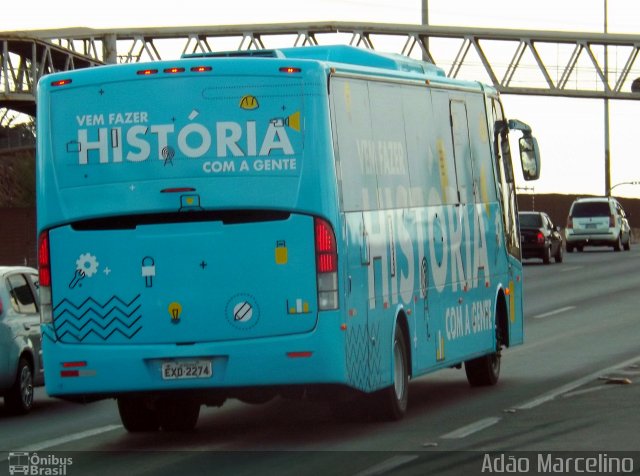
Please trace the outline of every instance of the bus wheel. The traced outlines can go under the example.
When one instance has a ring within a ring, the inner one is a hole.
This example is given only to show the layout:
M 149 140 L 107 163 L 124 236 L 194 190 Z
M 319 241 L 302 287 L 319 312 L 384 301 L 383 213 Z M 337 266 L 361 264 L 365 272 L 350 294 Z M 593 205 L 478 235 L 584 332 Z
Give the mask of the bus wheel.
M 499 379 L 500 367 L 500 354 L 497 352 L 487 355 L 471 360 L 465 362 L 465 370 L 468 381 L 471 386 L 486 386 L 495 385 Z
M 490 354 L 474 359 L 465 362 L 465 370 L 468 382 L 472 386 L 488 386 L 495 385 L 499 379 L 501 358 L 501 349 L 505 341 L 503 334 L 504 330 L 502 325 L 503 317 L 502 313 L 498 313 L 496 317 L 496 351 Z
M 374 394 L 374 414 L 384 420 L 399 420 L 403 418 L 406 412 L 408 404 L 409 378 L 408 352 L 404 335 L 399 326 L 396 326 L 394 338 L 393 351 L 393 385 L 382 390 Z
M 150 432 L 159 430 L 159 424 L 157 410 L 147 399 L 136 397 L 127 396 L 118 398 L 118 408 L 122 423 L 126 430 L 130 432 Z
M 186 398 L 171 398 L 159 402 L 158 411 L 158 415 L 161 428 L 166 431 L 189 431 L 194 429 L 198 420 L 201 406 L 200 402 Z

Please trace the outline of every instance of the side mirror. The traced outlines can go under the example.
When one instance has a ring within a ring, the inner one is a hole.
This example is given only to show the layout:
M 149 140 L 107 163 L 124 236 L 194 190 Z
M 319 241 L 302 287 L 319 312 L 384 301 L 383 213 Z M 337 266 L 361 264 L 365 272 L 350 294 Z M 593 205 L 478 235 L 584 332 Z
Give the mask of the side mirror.
M 527 134 L 522 137 L 519 140 L 520 157 L 521 161 L 523 176 L 526 181 L 537 180 L 540 175 L 540 162 L 539 151 L 537 141 L 533 136 Z

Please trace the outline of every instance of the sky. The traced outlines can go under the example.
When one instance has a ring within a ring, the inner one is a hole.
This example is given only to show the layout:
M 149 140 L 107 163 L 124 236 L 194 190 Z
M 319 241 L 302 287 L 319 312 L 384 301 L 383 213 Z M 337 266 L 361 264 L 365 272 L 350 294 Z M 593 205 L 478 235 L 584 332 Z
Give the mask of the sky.
M 109 28 L 282 23 L 316 21 L 337 21 L 421 24 L 422 0 L 234 0 L 230 2 L 215 0 L 182 0 L 178 2 L 159 2 L 155 0 L 110 0 L 98 8 L 85 0 L 66 0 L 62 3 L 45 0 L 30 0 L 28 6 L 4 8 L 0 20 L 0 31 L 78 27 Z M 530 188 L 526 193 L 549 193 L 604 194 L 604 101 L 598 100 L 503 95 L 503 102 L 508 117 L 517 118 L 531 125 L 540 146 L 543 173 L 538 181 L 525 183 L 520 176 L 517 185 Z M 428 0 L 429 23 L 433 25 L 587 32 L 603 32 L 605 1 L 608 14 L 608 33 L 638 34 L 640 42 L 640 0 Z M 640 185 L 616 185 L 623 182 L 640 181 L 640 152 L 636 145 L 640 100 L 610 101 L 610 137 L 611 181 L 616 196 L 640 198 Z M 377 50 L 384 50 L 383 45 L 376 44 Z

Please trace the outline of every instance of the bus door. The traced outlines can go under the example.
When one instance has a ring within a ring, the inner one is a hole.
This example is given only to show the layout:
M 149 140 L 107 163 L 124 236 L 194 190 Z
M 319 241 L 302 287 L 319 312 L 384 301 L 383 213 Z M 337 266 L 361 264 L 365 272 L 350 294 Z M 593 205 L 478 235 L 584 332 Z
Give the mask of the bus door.
M 495 97 L 491 101 L 491 108 L 496 166 L 498 175 L 499 193 L 499 199 L 502 211 L 502 223 L 504 227 L 505 246 L 508 272 L 507 280 L 504 284 L 509 290 L 508 300 L 509 318 L 509 342 L 511 346 L 523 342 L 522 276 L 522 270 L 519 226 L 517 220 L 517 206 L 515 184 L 509 141 L 507 121 L 504 115 L 501 103 Z
M 472 296 L 469 292 L 472 285 L 472 274 L 471 267 L 473 263 L 471 254 L 472 242 L 472 227 L 474 220 L 475 192 L 467 110 L 466 103 L 460 99 L 450 100 L 450 115 L 457 189 L 457 203 L 455 207 L 456 223 L 451 225 L 457 228 L 450 230 L 451 237 L 456 236 L 451 241 L 451 246 L 459 246 L 459 250 L 452 254 L 452 273 L 455 269 L 456 276 L 452 276 L 454 293 L 458 299 L 459 311 L 464 310 L 465 315 L 471 303 Z M 465 348 L 452 348 L 453 355 L 447 357 L 455 357 L 464 354 Z M 451 333 L 457 336 L 459 327 L 450 325 Z

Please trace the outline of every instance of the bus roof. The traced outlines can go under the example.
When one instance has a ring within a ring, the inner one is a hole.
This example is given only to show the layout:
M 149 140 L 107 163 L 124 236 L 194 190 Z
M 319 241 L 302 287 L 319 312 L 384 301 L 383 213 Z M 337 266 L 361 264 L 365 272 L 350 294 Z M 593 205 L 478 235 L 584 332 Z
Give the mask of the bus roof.
M 206 52 L 183 54 L 182 59 L 191 61 L 224 59 L 230 61 L 236 60 L 240 61 L 253 60 L 258 62 L 253 64 L 251 70 L 258 76 L 270 68 L 261 69 L 257 66 L 264 60 L 265 67 L 269 61 L 282 61 L 288 59 L 294 61 L 314 62 L 321 68 L 338 73 L 426 81 L 434 85 L 438 84 L 465 88 L 486 93 L 496 93 L 495 89 L 481 82 L 447 77 L 443 69 L 429 62 L 419 60 L 393 53 L 383 53 L 363 48 L 344 45 L 329 45 L 238 51 Z M 51 81 L 40 82 L 39 86 L 46 90 L 57 79 L 70 77 L 104 81 L 116 80 L 128 71 L 135 70 L 138 75 L 141 68 L 148 68 L 154 72 L 166 69 L 180 61 L 175 59 L 144 63 L 109 65 L 100 67 L 53 73 L 46 76 Z
M 206 58 L 254 58 L 303 60 L 323 63 L 325 68 L 332 68 L 336 71 L 349 74 L 361 74 L 400 79 L 426 80 L 435 84 L 443 84 L 467 88 L 488 93 L 496 92 L 491 86 L 479 82 L 447 77 L 443 69 L 429 62 L 419 60 L 393 53 L 384 53 L 363 48 L 344 45 L 323 45 L 285 48 L 238 51 L 206 52 L 181 55 L 183 59 Z
M 371 50 L 345 45 L 331 45 L 329 46 L 315 46 L 284 48 L 283 49 L 236 51 L 198 53 L 182 55 L 183 58 L 222 57 L 282 58 L 315 60 L 330 63 L 336 63 L 363 66 L 396 71 L 433 75 L 444 77 L 445 71 L 431 63 L 391 53 L 382 53 Z

